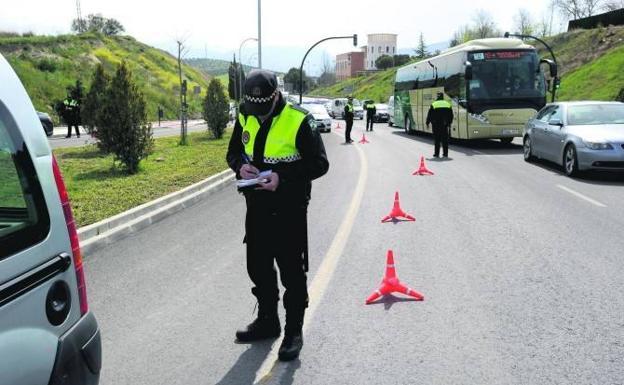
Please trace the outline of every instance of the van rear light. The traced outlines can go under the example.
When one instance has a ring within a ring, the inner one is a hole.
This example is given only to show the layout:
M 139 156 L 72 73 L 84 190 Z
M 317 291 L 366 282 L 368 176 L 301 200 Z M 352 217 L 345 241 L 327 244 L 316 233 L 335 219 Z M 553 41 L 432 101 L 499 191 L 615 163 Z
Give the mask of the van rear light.
M 71 208 L 67 191 L 59 168 L 56 160 L 53 155 L 52 161 L 54 177 L 59 194 L 63 210 L 65 220 L 71 244 L 73 260 L 76 276 L 79 298 L 81 314 L 82 315 L 86 314 L 88 310 L 88 305 L 86 289 L 86 282 L 84 273 L 82 257 L 79 244 L 79 240 L 77 231 Z

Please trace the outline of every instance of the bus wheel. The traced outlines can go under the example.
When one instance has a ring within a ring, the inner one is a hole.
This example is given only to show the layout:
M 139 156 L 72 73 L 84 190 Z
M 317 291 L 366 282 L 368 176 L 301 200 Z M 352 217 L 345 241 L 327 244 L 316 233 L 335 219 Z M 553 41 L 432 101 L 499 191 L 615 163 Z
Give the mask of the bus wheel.
M 514 138 L 513 137 L 510 137 L 506 138 L 500 138 L 500 141 L 504 144 L 508 145 L 512 143 Z
M 534 157 L 532 153 L 532 145 L 530 137 L 528 135 L 524 137 L 523 144 L 523 150 L 524 160 L 528 162 L 533 161 Z
M 410 134 L 412 130 L 411 129 L 411 122 L 408 116 L 406 116 L 404 122 L 405 129 L 405 133 L 409 135 Z

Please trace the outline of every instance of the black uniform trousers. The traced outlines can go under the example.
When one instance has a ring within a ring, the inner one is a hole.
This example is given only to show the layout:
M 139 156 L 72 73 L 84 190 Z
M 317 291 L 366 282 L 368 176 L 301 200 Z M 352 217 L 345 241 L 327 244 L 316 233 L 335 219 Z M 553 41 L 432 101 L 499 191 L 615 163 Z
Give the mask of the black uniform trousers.
M 439 156 L 440 145 L 442 145 L 443 151 L 443 156 L 448 156 L 448 142 L 449 130 L 448 126 L 433 125 L 433 132 L 435 144 L 434 145 L 434 156 Z
M 366 119 L 366 131 L 372 131 L 373 129 L 373 115 L 371 115 L 367 114 Z
M 269 209 L 265 207 L 251 207 L 248 205 L 246 219 L 247 272 L 255 287 L 251 291 L 257 297 L 260 308 L 274 308 L 279 300 L 279 291 L 274 261 L 276 261 L 279 269 L 281 282 L 285 288 L 284 298 L 284 307 L 287 313 L 287 325 L 292 318 L 293 324 L 302 322 L 303 314 L 308 303 L 306 268 L 304 264 L 304 254 L 307 254 L 307 207 L 283 207 L 275 209 Z
M 67 137 L 71 137 L 72 133 L 72 127 L 75 127 L 76 136 L 78 137 L 80 136 L 79 127 L 77 123 L 68 123 L 68 128 Z
M 353 119 L 345 119 L 346 126 L 345 133 L 345 142 L 351 142 L 351 132 L 353 125 Z

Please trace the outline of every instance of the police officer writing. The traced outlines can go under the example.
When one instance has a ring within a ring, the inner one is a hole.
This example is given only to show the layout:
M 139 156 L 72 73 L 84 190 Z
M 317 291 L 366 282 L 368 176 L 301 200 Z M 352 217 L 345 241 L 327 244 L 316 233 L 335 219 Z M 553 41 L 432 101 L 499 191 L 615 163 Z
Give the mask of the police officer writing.
M 245 238 L 247 257 L 246 261 L 248 274 L 254 286 L 251 291 L 258 301 L 258 314 L 256 319 L 245 328 L 236 332 L 238 342 L 248 342 L 279 337 L 282 332 L 278 312 L 279 291 L 274 261 L 276 261 L 285 291 L 283 298 L 286 317 L 283 340 L 279 349 L 279 359 L 285 361 L 297 358 L 303 345 L 302 330 L 304 316 L 308 303 L 306 276 L 308 269 L 307 224 L 307 208 L 311 193 L 312 180 L 320 177 L 328 171 L 329 165 L 323 143 L 312 116 L 305 110 L 286 102 L 278 88 L 277 78 L 273 73 L 263 70 L 254 70 L 249 73 L 244 85 L 244 99 L 231 137 L 227 154 L 227 162 L 239 179 L 256 179 L 262 171 L 263 178 L 254 186 L 242 190 L 246 200 Z
M 454 117 L 453 115 L 451 103 L 445 100 L 442 92 L 437 93 L 437 99 L 431 105 L 427 115 L 426 122 L 427 128 L 431 124 L 433 127 L 433 133 L 435 142 L 434 157 L 439 157 L 440 144 L 442 144 L 444 157 L 448 157 L 448 147 L 449 131 Z
M 354 114 L 353 99 L 350 95 L 347 100 L 347 104 L 345 105 L 344 112 L 344 117 L 346 125 L 345 134 L 345 143 L 349 144 L 353 142 L 351 138 L 351 132 L 353 124 Z
M 375 105 L 373 101 L 368 101 L 365 106 L 366 112 L 366 131 L 373 131 L 373 127 L 374 117 L 376 113 L 376 109 Z

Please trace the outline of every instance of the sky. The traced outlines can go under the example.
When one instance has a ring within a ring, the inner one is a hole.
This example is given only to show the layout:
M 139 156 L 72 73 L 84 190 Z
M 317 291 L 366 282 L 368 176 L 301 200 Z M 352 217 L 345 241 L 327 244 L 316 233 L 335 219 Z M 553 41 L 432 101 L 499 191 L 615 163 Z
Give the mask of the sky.
M 358 46 L 366 45 L 366 35 L 370 33 L 398 33 L 398 50 L 404 52 L 416 46 L 421 31 L 427 44 L 443 43 L 448 41 L 459 26 L 469 24 L 477 10 L 482 9 L 491 15 L 502 31 L 513 30 L 513 17 L 519 8 L 527 9 L 536 21 L 549 12 L 548 7 L 549 0 L 445 0 L 441 2 L 416 0 L 360 0 L 356 1 L 314 0 L 303 1 L 291 0 L 262 0 L 262 67 L 284 72 L 293 67 L 298 67 L 306 50 L 317 41 L 325 37 L 358 34 Z M 160 1 L 124 0 L 81 0 L 82 16 L 97 13 L 117 19 L 125 26 L 126 33 L 145 43 L 174 53 L 177 38 L 185 40 L 188 50 L 187 57 L 207 57 L 231 60 L 233 54 L 238 52 L 241 42 L 250 37 L 257 37 L 258 0 L 180 0 L 164 2 Z M 69 32 L 72 19 L 76 17 L 76 0 L 0 0 L 11 5 L 3 8 L 0 14 L 0 31 L 34 32 L 38 34 L 60 34 Z M 353 50 L 352 40 L 337 40 L 324 43 L 313 50 L 306 62 L 306 73 L 319 74 L 325 60 L 333 61 L 336 54 Z M 245 64 L 257 65 L 257 43 L 250 41 L 244 44 L 241 56 Z M 561 21 L 555 27 L 562 28 Z

